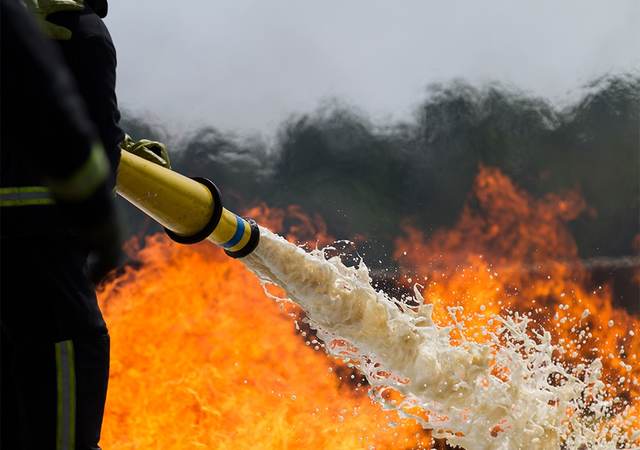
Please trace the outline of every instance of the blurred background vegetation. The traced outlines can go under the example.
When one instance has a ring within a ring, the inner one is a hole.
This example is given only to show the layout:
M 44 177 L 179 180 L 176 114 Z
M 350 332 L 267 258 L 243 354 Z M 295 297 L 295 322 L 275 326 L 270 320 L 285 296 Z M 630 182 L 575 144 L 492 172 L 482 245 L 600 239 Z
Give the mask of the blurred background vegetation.
M 584 96 L 561 108 L 547 100 L 498 84 L 476 87 L 461 81 L 431 87 L 409 121 L 385 124 L 373 123 L 365 114 L 337 101 L 327 102 L 314 112 L 293 116 L 281 125 L 272 143 L 259 137 L 230 134 L 211 126 L 181 136 L 172 136 L 143 118 L 124 114 L 122 127 L 135 138 L 151 138 L 171 143 L 174 169 L 188 175 L 207 176 L 221 188 L 226 207 L 240 212 L 263 201 L 272 208 L 299 204 L 306 213 L 318 214 L 326 221 L 329 233 L 341 240 L 360 235 L 366 237 L 359 250 L 371 268 L 392 267 L 393 244 L 402 223 L 411 223 L 428 234 L 439 228 L 451 226 L 457 219 L 481 164 L 497 167 L 521 187 L 536 196 L 577 188 L 590 209 L 569 224 L 582 258 L 633 256 L 633 240 L 640 232 L 640 75 L 603 76 L 584 88 Z M 640 311 L 640 293 L 631 281 L 633 269 L 611 267 L 594 271 L 594 282 L 610 281 L 615 287 L 617 300 L 635 311 Z M 139 236 L 161 230 L 150 220 L 120 199 L 131 233 Z

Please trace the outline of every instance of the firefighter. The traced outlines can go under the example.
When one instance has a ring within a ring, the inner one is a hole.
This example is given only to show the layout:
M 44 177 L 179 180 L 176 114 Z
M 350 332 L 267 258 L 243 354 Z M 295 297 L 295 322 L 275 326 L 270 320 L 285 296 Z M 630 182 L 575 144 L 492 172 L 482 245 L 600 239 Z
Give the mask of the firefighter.
M 1 47 L 0 178 L 0 246 L 1 254 L 0 307 L 2 379 L 0 444 L 7 449 L 98 449 L 108 378 L 109 356 L 109 335 L 96 300 L 94 287 L 118 262 L 121 247 L 119 226 L 113 203 L 113 189 L 121 144 L 126 138 L 118 124 L 119 116 L 115 93 L 115 52 L 107 30 L 98 15 L 106 15 L 106 1 L 29 0 L 27 5 L 38 19 L 39 27 L 19 0 L 0 0 L 2 8 Z M 164 146 L 154 142 L 130 143 L 126 148 L 168 166 Z M 45 39 L 40 30 L 55 40 Z
M 2 0 L 1 54 L 0 207 L 1 260 L 0 307 L 2 368 L 1 443 L 5 449 L 97 449 L 108 377 L 109 341 L 106 327 L 98 307 L 92 282 L 96 282 L 118 263 L 120 239 L 111 190 L 113 173 L 103 145 L 58 50 L 40 32 L 24 6 L 16 0 Z M 92 261 L 91 268 L 86 265 L 89 253 Z

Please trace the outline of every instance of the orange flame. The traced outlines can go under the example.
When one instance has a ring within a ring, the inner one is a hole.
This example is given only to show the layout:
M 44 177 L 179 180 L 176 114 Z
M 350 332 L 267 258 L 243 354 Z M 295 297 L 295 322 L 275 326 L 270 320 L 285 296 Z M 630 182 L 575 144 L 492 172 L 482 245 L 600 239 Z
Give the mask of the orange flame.
M 609 383 L 609 394 L 615 398 L 614 411 L 619 413 L 627 407 L 635 420 L 634 427 L 640 427 L 640 319 L 613 305 L 611 288 L 604 286 L 589 288 L 589 275 L 579 259 L 576 245 L 566 226 L 566 222 L 576 217 L 587 206 L 575 191 L 561 196 L 552 194 L 538 200 L 518 188 L 496 169 L 481 168 L 474 187 L 474 192 L 455 227 L 451 230 L 435 232 L 428 240 L 417 229 L 406 227 L 406 237 L 398 239 L 395 255 L 404 268 L 407 280 L 424 285 L 423 294 L 426 301 L 434 303 L 434 317 L 441 323 L 451 323 L 448 307 L 463 305 L 466 317 L 462 320 L 469 337 L 483 340 L 482 329 L 491 327 L 490 317 L 507 309 L 531 314 L 538 324 L 550 331 L 567 352 L 560 357 L 568 363 L 591 361 L 597 357 L 602 358 L 604 369 L 604 381 Z
M 246 211 L 245 215 L 248 217 L 260 218 L 260 225 L 276 232 L 287 228 L 288 232 L 285 237 L 289 241 L 295 243 L 304 242 L 311 244 L 316 244 L 320 247 L 326 246 L 336 240 L 328 233 L 326 224 L 322 218 L 317 214 L 311 217 L 304 213 L 302 209 L 299 205 L 291 205 L 285 210 L 274 208 L 270 208 L 263 203 Z
M 396 414 L 383 411 L 371 401 L 352 373 L 328 358 L 317 343 L 300 336 L 293 323 L 299 311 L 291 305 L 277 304 L 266 297 L 258 281 L 242 265 L 207 243 L 189 247 L 174 244 L 156 235 L 139 254 L 141 269 L 128 268 L 125 274 L 106 286 L 100 294 L 101 307 L 109 324 L 112 341 L 111 373 L 102 442 L 108 449 L 267 448 L 327 448 L 336 449 L 387 448 L 430 448 L 430 438 L 414 422 L 398 419 Z
M 431 448 L 431 438 L 415 422 L 398 418 L 370 401 L 356 373 L 326 356 L 318 342 L 292 325 L 301 312 L 294 306 L 269 300 L 255 278 L 239 263 L 208 244 L 186 247 L 176 245 L 157 235 L 141 250 L 131 243 L 128 250 L 142 262 L 139 269 L 128 267 L 124 274 L 102 288 L 99 298 L 112 336 L 112 367 L 102 443 L 110 449 L 259 448 Z M 639 319 L 613 306 L 611 290 L 606 286 L 592 288 L 566 224 L 587 207 L 576 192 L 536 199 L 522 191 L 496 169 L 481 168 L 473 194 L 454 229 L 434 233 L 428 238 L 411 226 L 397 242 L 396 257 L 403 268 L 407 283 L 422 283 L 425 299 L 435 304 L 434 317 L 443 324 L 452 321 L 446 307 L 463 305 L 467 337 L 482 340 L 483 327 L 491 327 L 488 317 L 509 308 L 532 314 L 567 350 L 563 357 L 568 363 L 602 357 L 607 381 L 611 382 L 611 395 L 617 397 L 616 413 L 627 407 L 637 418 L 640 414 Z M 260 205 L 247 213 L 275 232 L 288 225 L 290 241 L 305 240 L 321 246 L 333 241 L 320 217 L 309 218 L 295 205 L 284 211 Z

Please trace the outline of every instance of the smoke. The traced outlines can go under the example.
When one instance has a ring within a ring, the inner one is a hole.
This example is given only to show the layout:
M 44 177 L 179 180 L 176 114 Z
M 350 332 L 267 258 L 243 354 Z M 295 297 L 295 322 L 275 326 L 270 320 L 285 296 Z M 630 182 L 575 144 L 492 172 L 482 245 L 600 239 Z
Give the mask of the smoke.
M 330 234 L 344 239 L 363 234 L 368 239 L 360 250 L 372 267 L 389 265 L 393 244 L 402 224 L 408 222 L 427 232 L 451 225 L 460 213 L 480 165 L 495 166 L 534 195 L 578 189 L 591 209 L 570 224 L 583 258 L 632 256 L 632 243 L 640 228 L 640 75 L 630 74 L 600 78 L 585 88 L 583 97 L 560 109 L 549 101 L 499 84 L 476 86 L 460 81 L 431 86 L 410 121 L 384 124 L 373 123 L 365 114 L 337 100 L 325 103 L 313 113 L 292 116 L 281 126 L 273 143 L 257 137 L 236 136 L 208 126 L 176 139 L 144 119 L 126 116 L 122 125 L 134 138 L 149 137 L 171 142 L 174 168 L 184 174 L 210 177 L 221 188 L 226 206 L 239 212 L 261 201 L 277 208 L 295 204 L 326 219 Z M 618 295 L 629 304 L 639 303 L 637 289 L 629 284 L 631 269 L 595 269 L 596 279 L 614 279 Z M 158 230 L 142 215 L 127 209 L 131 232 L 138 233 Z

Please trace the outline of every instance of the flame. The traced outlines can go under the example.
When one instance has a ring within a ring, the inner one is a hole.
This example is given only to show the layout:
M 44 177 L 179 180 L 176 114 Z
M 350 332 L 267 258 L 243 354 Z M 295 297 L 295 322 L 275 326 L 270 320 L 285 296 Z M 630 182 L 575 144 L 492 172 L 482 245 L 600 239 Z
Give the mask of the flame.
M 457 224 L 450 230 L 436 232 L 428 238 L 414 228 L 406 226 L 406 236 L 398 239 L 395 256 L 404 269 L 406 281 L 420 283 L 426 301 L 434 303 L 434 318 L 442 324 L 453 322 L 448 307 L 463 306 L 465 315 L 456 319 L 463 323 L 466 336 L 479 341 L 483 340 L 483 330 L 496 325 L 490 317 L 508 310 L 529 314 L 538 324 L 551 332 L 564 351 L 560 358 L 570 364 L 602 358 L 604 375 L 613 403 L 612 414 L 625 412 L 632 420 L 632 428 L 640 429 L 640 320 L 621 309 L 614 307 L 611 289 L 607 286 L 590 287 L 589 274 L 579 258 L 576 244 L 565 224 L 586 209 L 586 205 L 577 191 L 561 195 L 551 194 L 538 200 L 518 188 L 496 169 L 482 167 L 476 180 L 474 190 Z
M 402 420 L 371 402 L 358 374 L 343 364 L 327 357 L 313 335 L 298 327 L 299 309 L 290 304 L 273 302 L 243 265 L 207 243 L 188 247 L 176 245 L 161 236 L 153 236 L 142 250 L 132 242 L 127 250 L 139 260 L 139 268 L 129 267 L 116 279 L 104 286 L 98 296 L 112 337 L 112 365 L 102 444 L 111 449 L 159 448 L 166 449 L 203 448 L 431 448 L 431 437 L 412 420 Z M 442 324 L 452 322 L 448 306 L 464 306 L 464 317 L 458 317 L 468 338 L 484 340 L 483 331 L 493 326 L 490 317 L 510 309 L 529 314 L 542 326 L 550 330 L 566 350 L 561 356 L 568 364 L 602 358 L 611 397 L 616 399 L 611 412 L 635 417 L 631 427 L 640 428 L 640 327 L 638 318 L 614 307 L 609 286 L 592 286 L 587 269 L 581 264 L 576 245 L 565 224 L 588 208 L 577 191 L 536 199 L 519 189 L 496 169 L 481 168 L 471 198 L 453 229 L 439 231 L 428 237 L 407 224 L 404 237 L 398 239 L 395 256 L 401 265 L 407 284 L 420 283 L 425 299 L 434 304 L 434 318 Z M 246 213 L 274 231 L 289 229 L 288 239 L 322 246 L 333 241 L 320 217 L 307 217 L 297 205 L 281 210 L 260 205 Z
M 180 246 L 155 235 L 139 253 L 140 269 L 128 268 L 125 273 L 104 287 L 99 296 L 102 309 L 109 325 L 112 343 L 111 370 L 102 441 L 104 447 L 112 449 L 263 448 L 321 448 L 342 449 L 383 448 L 430 448 L 430 436 L 412 421 L 398 419 L 397 414 L 383 411 L 370 400 L 355 374 L 327 357 L 318 343 L 293 326 L 299 311 L 291 305 L 279 304 L 266 297 L 258 281 L 237 261 L 230 259 L 211 244 Z
M 326 224 L 320 215 L 316 213 L 311 217 L 305 213 L 299 205 L 290 205 L 285 209 L 269 208 L 266 204 L 262 203 L 246 211 L 245 216 L 250 217 L 259 218 L 261 226 L 265 227 L 274 232 L 279 232 L 286 229 L 287 233 L 284 237 L 289 241 L 295 243 L 304 243 L 321 247 L 328 245 L 335 241 L 335 238 L 328 233 Z

